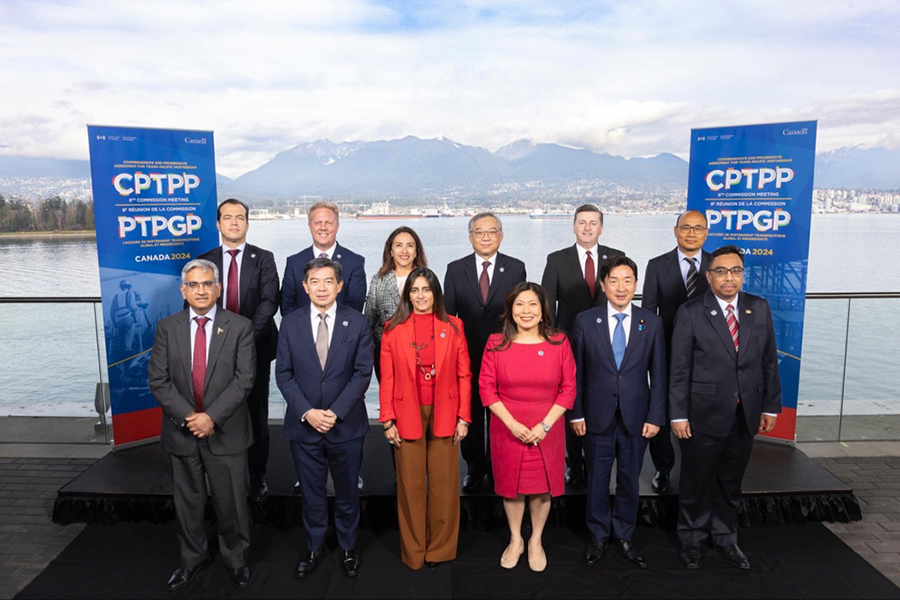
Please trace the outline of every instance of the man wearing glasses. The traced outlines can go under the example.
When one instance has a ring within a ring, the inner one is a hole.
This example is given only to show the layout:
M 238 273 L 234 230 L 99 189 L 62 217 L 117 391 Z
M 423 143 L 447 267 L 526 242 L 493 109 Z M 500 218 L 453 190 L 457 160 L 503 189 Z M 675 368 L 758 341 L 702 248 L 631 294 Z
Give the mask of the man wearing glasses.
M 737 545 L 737 512 L 741 502 L 741 484 L 750 456 L 755 434 L 772 432 L 781 409 L 781 392 L 775 336 L 771 312 L 767 300 L 740 291 L 745 277 L 742 249 L 734 246 L 723 246 L 712 253 L 706 276 L 711 290 L 679 307 L 673 332 L 669 393 L 669 414 L 672 430 L 680 442 L 682 461 L 679 488 L 679 518 L 677 527 L 680 559 L 688 569 L 698 569 L 702 563 L 701 546 L 709 540 L 728 564 L 739 569 L 750 569 L 749 560 Z
M 181 292 L 189 307 L 159 322 L 148 368 L 149 388 L 163 411 L 160 448 L 170 455 L 173 478 L 174 503 L 182 562 L 167 581 L 166 590 L 174 593 L 190 584 L 197 572 L 211 564 L 204 521 L 208 483 L 218 523 L 219 551 L 228 570 L 230 582 L 240 589 L 251 585 L 252 575 L 247 563 L 250 540 L 249 512 L 246 499 L 245 476 L 247 468 L 247 450 L 254 440 L 246 400 L 253 386 L 256 373 L 256 355 L 253 324 L 249 319 L 216 306 L 221 290 L 218 268 L 211 262 L 196 258 L 183 267 Z
M 710 254 L 702 250 L 708 234 L 707 219 L 702 212 L 692 210 L 679 214 L 674 231 L 677 244 L 676 248 L 649 261 L 645 274 L 641 307 L 657 314 L 662 318 L 666 344 L 667 362 L 671 356 L 671 343 L 676 313 L 679 307 L 690 299 L 703 295 L 710 289 L 705 276 L 709 263 Z M 652 483 L 653 490 L 660 495 L 668 491 L 670 473 L 675 463 L 675 454 L 668 427 L 662 427 L 658 435 L 650 439 L 649 446 L 651 458 L 656 470 Z
M 484 348 L 490 335 L 499 331 L 506 294 L 516 285 L 526 280 L 526 270 L 523 261 L 498 253 L 503 237 L 502 223 L 494 213 L 486 212 L 471 217 L 468 225 L 469 239 L 475 253 L 450 263 L 447 268 L 444 283 L 445 308 L 448 314 L 459 317 L 463 322 L 471 363 L 473 382 L 478 381 Z M 468 492 L 479 489 L 490 470 L 489 435 L 485 423 L 485 415 L 477 385 L 473 384 L 471 405 L 472 419 L 469 434 L 462 442 L 462 455 L 467 464 L 467 473 L 463 482 L 463 489 Z

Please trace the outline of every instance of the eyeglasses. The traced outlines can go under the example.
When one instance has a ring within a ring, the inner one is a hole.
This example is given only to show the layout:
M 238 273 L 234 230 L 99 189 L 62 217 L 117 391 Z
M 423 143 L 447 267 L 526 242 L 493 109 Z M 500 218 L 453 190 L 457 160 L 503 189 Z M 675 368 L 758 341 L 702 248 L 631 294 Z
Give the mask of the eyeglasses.
M 721 267 L 713 269 L 706 270 L 718 277 L 725 277 L 729 273 L 735 277 L 740 277 L 745 273 L 745 269 L 741 267 L 736 267 L 729 269 Z
M 497 237 L 500 233 L 500 231 L 496 229 L 492 229 L 488 230 L 475 230 L 471 234 L 477 238 L 493 238 Z
M 215 281 L 208 281 L 198 282 L 192 281 L 181 284 L 194 292 L 201 288 L 205 290 L 209 290 L 215 287 L 219 283 Z
M 693 226 L 687 225 L 683 225 L 678 227 L 679 231 L 683 234 L 689 234 L 692 230 L 696 235 L 701 235 L 708 231 L 707 227 L 699 225 Z

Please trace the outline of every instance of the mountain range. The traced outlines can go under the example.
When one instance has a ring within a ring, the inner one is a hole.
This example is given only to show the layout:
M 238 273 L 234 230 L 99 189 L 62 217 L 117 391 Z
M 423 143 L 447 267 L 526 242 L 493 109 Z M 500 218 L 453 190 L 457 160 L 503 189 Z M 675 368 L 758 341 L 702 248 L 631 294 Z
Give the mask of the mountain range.
M 522 197 L 537 194 L 549 195 L 584 194 L 585 190 L 625 188 L 632 190 L 685 189 L 689 163 L 668 152 L 648 158 L 628 158 L 555 144 L 518 140 L 492 152 L 479 147 L 460 144 L 443 137 L 424 139 L 408 136 L 401 139 L 334 143 L 327 140 L 304 143 L 279 153 L 265 164 L 236 178 L 216 176 L 220 196 L 236 195 L 254 200 L 302 196 L 315 196 L 364 199 L 371 198 L 425 199 L 452 196 L 459 198 Z M 878 148 L 847 147 L 817 155 L 815 184 L 817 188 L 900 189 L 900 151 Z M 47 197 L 56 186 L 70 195 L 90 195 L 90 171 L 88 161 L 8 156 L 0 156 L 0 194 Z

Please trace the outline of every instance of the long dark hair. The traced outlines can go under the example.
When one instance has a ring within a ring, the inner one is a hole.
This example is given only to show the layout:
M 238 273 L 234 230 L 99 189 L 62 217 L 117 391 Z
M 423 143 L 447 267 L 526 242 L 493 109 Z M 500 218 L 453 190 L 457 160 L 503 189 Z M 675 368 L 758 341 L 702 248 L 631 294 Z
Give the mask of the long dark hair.
M 391 254 L 392 246 L 397 236 L 402 233 L 407 233 L 412 237 L 416 245 L 416 254 L 412 264 L 413 269 L 417 269 L 423 267 L 427 267 L 427 261 L 424 249 L 420 239 L 416 232 L 412 228 L 405 226 L 401 226 L 394 230 L 389 236 L 386 241 L 383 252 L 383 263 L 377 274 L 378 278 L 382 278 L 395 268 L 394 260 Z
M 532 282 L 520 282 L 506 295 L 500 333 L 503 335 L 503 342 L 489 351 L 502 351 L 508 349 L 518 333 L 518 327 L 513 318 L 513 307 L 517 298 L 523 293 L 529 291 L 535 293 L 540 304 L 542 313 L 538 328 L 539 333 L 542 338 L 553 345 L 561 345 L 565 340 L 564 336 L 556 340 L 552 339 L 561 332 L 551 325 L 549 304 L 546 293 L 540 285 Z
M 410 289 L 418 278 L 424 278 L 431 289 L 434 297 L 434 302 L 432 311 L 435 317 L 442 322 L 449 323 L 456 333 L 460 331 L 450 320 L 446 311 L 441 285 L 436 275 L 428 267 L 420 267 L 413 270 L 409 275 L 400 296 L 400 301 L 396 310 L 385 327 L 384 334 L 408 320 L 414 311 L 410 297 Z

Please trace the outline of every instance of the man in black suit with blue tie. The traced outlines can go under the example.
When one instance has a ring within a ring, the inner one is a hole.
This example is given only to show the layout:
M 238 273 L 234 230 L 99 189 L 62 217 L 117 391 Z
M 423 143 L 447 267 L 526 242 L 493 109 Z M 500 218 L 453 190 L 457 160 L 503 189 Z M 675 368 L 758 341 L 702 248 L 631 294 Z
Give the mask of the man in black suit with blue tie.
M 677 245 L 675 249 L 650 260 L 646 269 L 641 307 L 657 314 L 662 318 L 666 340 L 667 360 L 671 360 L 671 342 L 676 312 L 680 306 L 690 299 L 704 294 L 709 288 L 705 274 L 708 267 L 710 255 L 702 249 L 708 234 L 707 219 L 701 211 L 690 210 L 678 216 L 674 229 Z M 675 454 L 668 425 L 664 426 L 658 435 L 651 438 L 649 444 L 650 456 L 657 471 L 651 483 L 655 492 L 662 494 L 668 490 L 670 473 L 675 463 Z
M 577 393 L 574 407 L 567 417 L 575 434 L 584 437 L 588 487 L 587 524 L 592 538 L 585 550 L 584 561 L 589 566 L 595 566 L 611 542 L 628 561 L 642 568 L 647 568 L 647 562 L 631 543 L 639 508 L 639 480 L 647 440 L 655 436 L 665 421 L 666 387 L 665 344 L 661 320 L 658 316 L 631 303 L 637 288 L 637 266 L 626 256 L 617 256 L 607 260 L 599 270 L 606 303 L 581 313 L 575 320 L 572 341 L 577 370 Z M 609 485 L 614 460 L 617 466 L 615 504 L 610 506 Z
M 222 243 L 197 258 L 208 260 L 218 267 L 222 280 L 222 292 L 218 300 L 218 306 L 245 317 L 253 322 L 257 356 L 257 369 L 254 387 L 247 399 L 253 430 L 254 443 L 248 451 L 248 469 L 250 477 L 250 500 L 258 503 L 268 496 L 266 476 L 269 451 L 268 407 L 271 372 L 271 362 L 275 359 L 278 333 L 274 320 L 279 304 L 279 278 L 273 253 L 248 243 L 247 234 L 249 227 L 249 207 L 239 200 L 231 198 L 224 201 L 217 208 L 217 225 Z
M 687 302 L 678 309 L 673 333 L 669 393 L 669 416 L 673 433 L 680 441 L 682 460 L 679 487 L 679 518 L 677 527 L 680 559 L 688 569 L 698 569 L 702 562 L 701 545 L 710 541 L 729 565 L 742 569 L 750 569 L 749 559 L 737 545 L 737 514 L 741 501 L 741 485 L 756 434 L 772 432 L 781 409 L 781 391 L 775 335 L 771 312 L 766 299 L 740 291 L 744 280 L 744 264 L 742 250 L 735 246 L 723 246 L 712 253 L 706 276 L 710 288 L 708 292 Z
M 471 364 L 473 382 L 477 382 L 485 346 L 490 335 L 499 331 L 506 296 L 513 287 L 526 280 L 526 270 L 523 262 L 515 258 L 499 253 L 503 232 L 501 219 L 492 213 L 487 212 L 474 215 L 468 223 L 469 240 L 475 252 L 448 264 L 444 282 L 444 299 L 447 313 L 460 318 L 463 322 Z M 462 455 L 467 464 L 467 473 L 463 481 L 463 489 L 468 492 L 479 489 L 490 470 L 490 433 L 486 421 L 486 411 L 482 405 L 477 383 L 473 383 L 471 405 L 472 420 L 469 433 L 461 444 Z
M 301 579 L 311 575 L 321 560 L 328 523 L 327 475 L 330 469 L 335 491 L 334 520 L 338 541 L 343 551 L 341 565 L 346 575 L 352 577 L 358 574 L 361 562 L 355 547 L 360 513 L 358 481 L 365 437 L 369 429 L 364 397 L 371 379 L 374 357 L 374 342 L 366 317 L 357 311 L 338 304 L 336 299 L 343 285 L 341 264 L 326 258 L 317 258 L 306 265 L 303 284 L 312 304 L 287 315 L 282 322 L 276 365 L 276 380 L 287 404 L 283 434 L 288 437 L 302 496 L 303 521 L 308 534 L 307 553 L 298 565 L 295 576 Z
M 306 265 L 315 258 L 324 257 L 340 263 L 344 274 L 344 285 L 337 297 L 338 304 L 350 307 L 358 312 L 362 312 L 366 297 L 366 279 L 364 267 L 364 258 L 337 243 L 336 238 L 340 226 L 339 215 L 339 208 L 331 202 L 319 202 L 310 207 L 308 214 L 308 224 L 313 240 L 313 245 L 287 258 L 282 287 L 281 313 L 283 318 L 299 308 L 309 306 L 310 300 L 302 284 Z

